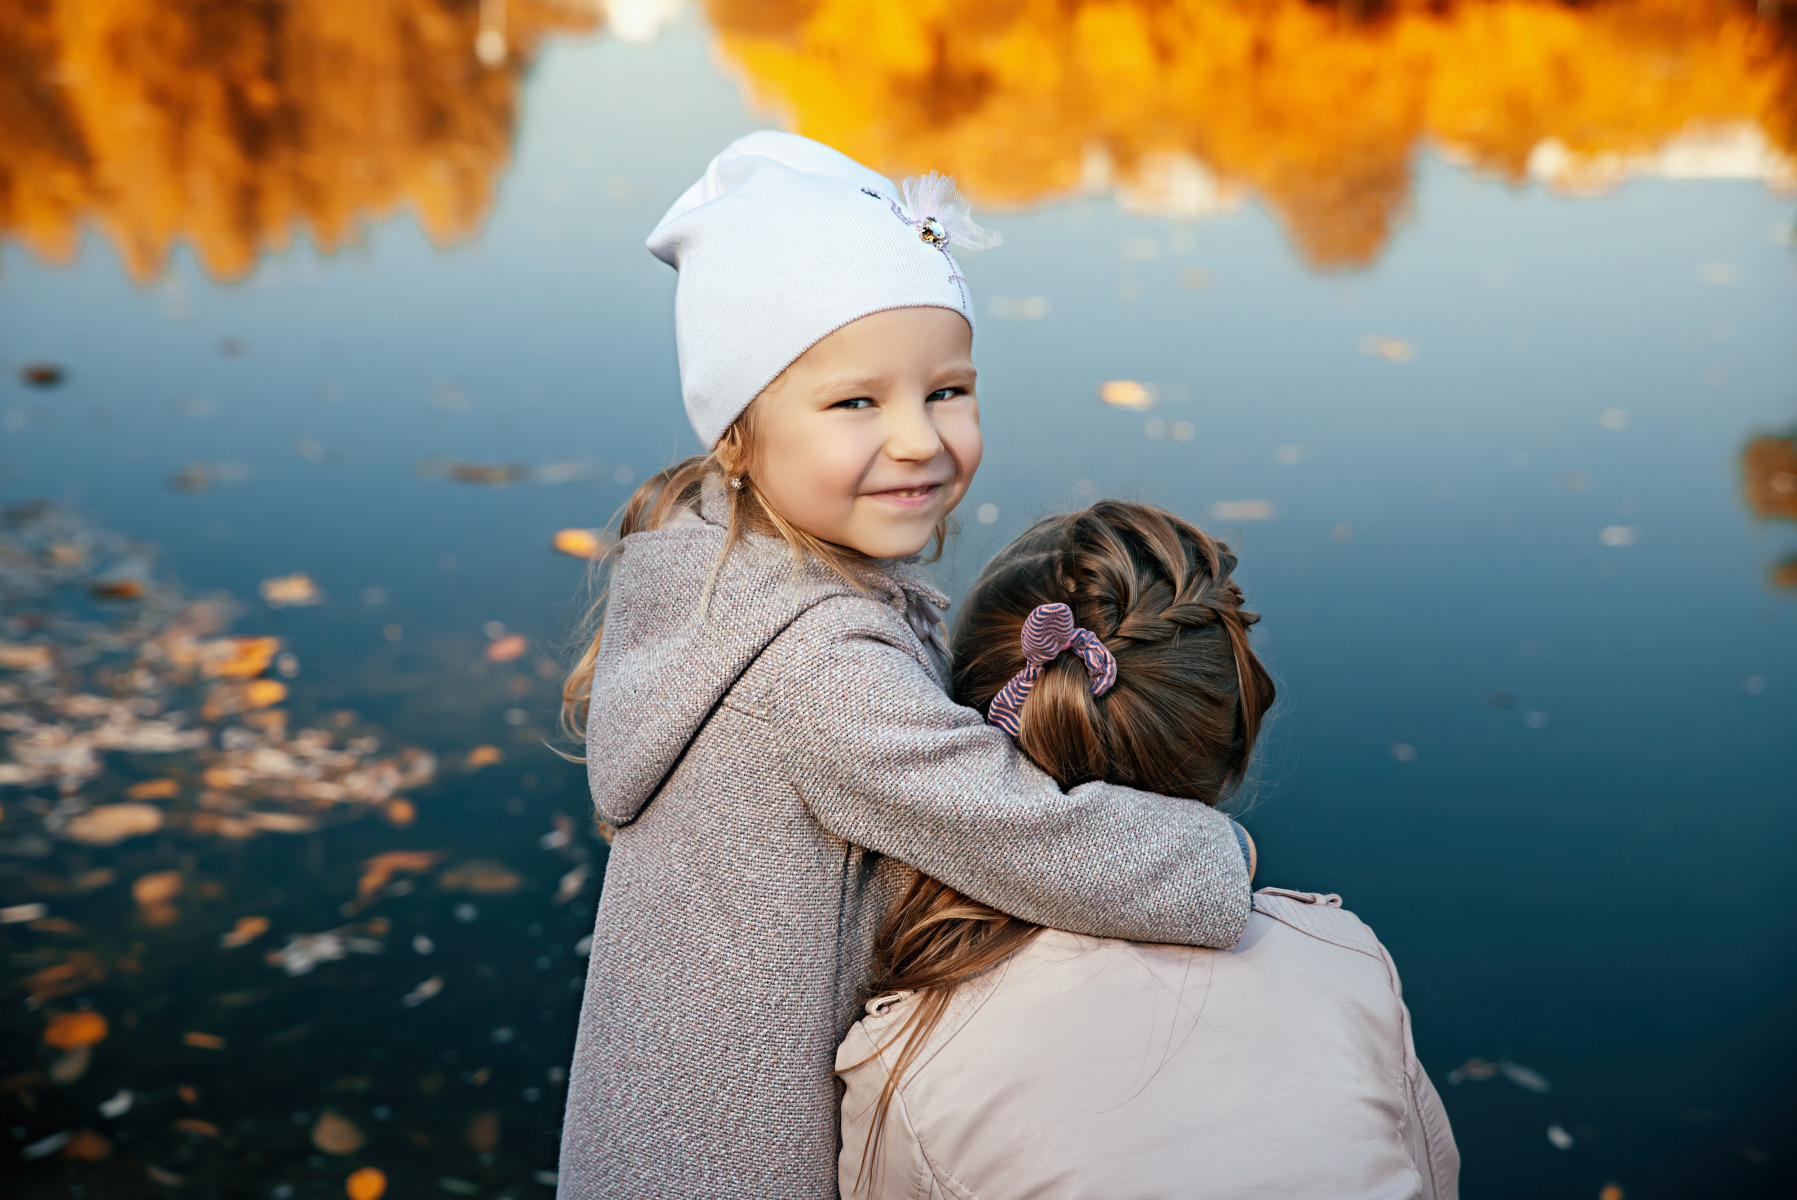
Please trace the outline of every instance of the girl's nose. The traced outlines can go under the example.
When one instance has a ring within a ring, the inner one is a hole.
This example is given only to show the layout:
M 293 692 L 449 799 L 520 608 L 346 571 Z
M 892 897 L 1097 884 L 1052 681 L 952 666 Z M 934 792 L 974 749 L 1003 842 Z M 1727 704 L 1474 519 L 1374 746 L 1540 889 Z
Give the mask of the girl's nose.
M 943 445 L 926 404 L 921 399 L 888 406 L 886 410 L 887 422 L 885 453 L 896 461 L 921 462 L 933 459 L 942 451 Z

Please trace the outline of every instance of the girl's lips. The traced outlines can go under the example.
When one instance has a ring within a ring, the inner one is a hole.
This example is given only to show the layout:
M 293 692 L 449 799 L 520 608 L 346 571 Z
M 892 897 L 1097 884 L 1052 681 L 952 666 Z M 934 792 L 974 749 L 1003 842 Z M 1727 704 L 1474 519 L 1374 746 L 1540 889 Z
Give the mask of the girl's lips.
M 921 508 L 929 506 L 939 495 L 944 485 L 936 483 L 904 488 L 897 488 L 864 494 L 865 498 L 877 500 L 904 508 Z

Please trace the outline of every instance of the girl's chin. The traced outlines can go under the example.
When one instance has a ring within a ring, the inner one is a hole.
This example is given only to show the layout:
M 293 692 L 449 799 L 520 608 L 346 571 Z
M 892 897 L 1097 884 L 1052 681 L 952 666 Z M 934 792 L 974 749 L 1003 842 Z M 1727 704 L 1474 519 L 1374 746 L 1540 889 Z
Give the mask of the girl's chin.
M 933 535 L 936 521 L 933 517 L 927 522 L 905 522 L 895 527 L 851 531 L 851 536 L 841 543 L 871 558 L 886 559 L 907 558 L 922 552 Z

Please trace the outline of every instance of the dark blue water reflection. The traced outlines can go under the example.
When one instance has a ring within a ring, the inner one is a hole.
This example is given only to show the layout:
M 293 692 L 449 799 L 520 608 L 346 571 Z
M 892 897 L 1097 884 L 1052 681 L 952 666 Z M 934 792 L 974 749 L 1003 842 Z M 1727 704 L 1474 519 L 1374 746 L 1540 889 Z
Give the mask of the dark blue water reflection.
M 1284 697 L 1246 819 L 1263 849 L 1263 882 L 1337 891 L 1380 932 L 1403 969 L 1421 1057 L 1443 1089 L 1464 1156 L 1466 1196 L 1591 1195 L 1612 1179 L 1633 1197 L 1779 1194 L 1796 1179 L 1789 996 L 1797 989 L 1797 923 L 1785 901 L 1797 844 L 1797 599 L 1768 585 L 1769 568 L 1797 548 L 1797 526 L 1756 522 L 1743 506 L 1737 459 L 1747 439 L 1797 422 L 1797 262 L 1789 246 L 1793 206 L 1752 183 L 1636 182 L 1601 200 L 1568 200 L 1488 182 L 1425 158 L 1412 221 L 1372 270 L 1329 278 L 1306 272 L 1260 212 L 1190 226 L 1128 215 L 1097 198 L 993 220 L 1008 244 L 963 264 L 990 312 L 976 339 L 989 450 L 942 573 L 957 587 L 1034 516 L 1107 493 L 1158 501 L 1239 538 L 1259 642 Z M 603 524 L 642 475 L 696 448 L 679 408 L 670 316 L 673 276 L 640 248 L 652 221 L 725 141 L 754 124 L 691 30 L 649 44 L 566 46 L 540 64 L 496 214 L 472 244 L 438 252 L 405 220 L 329 260 L 302 249 L 268 260 L 246 284 L 219 287 L 182 259 L 163 285 L 138 290 L 98 241 L 68 270 L 0 250 L 0 499 L 48 498 L 160 549 L 162 571 L 249 599 L 265 577 L 307 571 L 329 598 L 313 609 L 248 608 L 235 629 L 287 638 L 297 724 L 344 708 L 452 761 L 480 742 L 503 745 L 507 762 L 477 775 L 451 770 L 417 797 L 420 822 L 233 843 L 159 838 L 0 864 L 0 903 L 47 902 L 142 971 L 113 970 L 89 999 L 113 1024 L 87 1076 L 63 1088 L 16 1084 L 0 1101 L 22 1144 L 79 1124 L 127 1132 L 104 1167 L 39 1162 L 31 1194 L 143 1194 L 142 1162 L 189 1178 L 203 1195 L 339 1194 L 350 1165 L 379 1164 L 404 1195 L 464 1182 L 480 1195 L 548 1194 L 530 1173 L 551 1167 L 592 887 L 571 904 L 551 903 L 569 860 L 539 844 L 557 812 L 585 820 L 581 771 L 532 746 L 552 726 L 556 685 L 532 666 L 486 664 L 489 621 L 560 657 L 583 568 L 547 548 L 557 528 Z M 260 957 L 287 935 L 339 925 L 365 857 L 396 848 L 505 862 L 524 884 L 458 921 L 455 896 L 429 886 L 382 902 L 388 950 L 290 980 Z M 110 865 L 122 880 L 170 865 L 218 886 L 171 928 L 137 929 L 125 887 L 51 894 L 73 871 Z M 349 1159 L 319 1156 L 305 1135 L 327 1105 L 355 1121 L 371 1141 Z M 1543 1094 L 1498 1078 L 1446 1086 L 1447 1073 L 1471 1057 L 1524 1063 L 1553 1083 Z M 4 1073 L 41 1069 L 40 1017 L 13 1002 Z M 532 480 L 501 489 L 453 481 L 447 461 L 524 465 Z M 268 942 L 233 959 L 215 941 L 244 912 L 271 916 Z M 17 925 L 2 934 L 20 975 L 44 962 L 48 938 Z M 1150 384 L 1153 408 L 1121 411 L 1096 400 L 1107 379 Z M 93 1107 L 122 1087 L 162 1099 L 109 1123 Z M 27 389 L 16 369 L 33 360 L 65 365 L 62 387 Z M 443 996 L 407 1009 L 398 998 L 433 972 L 448 980 Z M 197 1060 L 181 1032 L 222 1030 L 230 1048 Z M 213 483 L 196 494 L 168 484 L 188 463 L 208 464 Z M 222 1133 L 167 1132 L 176 1117 L 205 1118 Z M 498 1113 L 496 1146 L 470 1125 Z

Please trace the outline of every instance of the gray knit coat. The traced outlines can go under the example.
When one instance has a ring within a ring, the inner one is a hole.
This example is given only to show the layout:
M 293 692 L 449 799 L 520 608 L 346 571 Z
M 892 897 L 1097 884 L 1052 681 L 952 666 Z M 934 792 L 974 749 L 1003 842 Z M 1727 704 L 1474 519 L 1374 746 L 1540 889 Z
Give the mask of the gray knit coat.
M 558 1194 L 567 1200 L 752 1198 L 756 1200 L 836 1200 L 839 1092 L 831 1073 L 837 1047 L 868 997 L 871 946 L 883 915 L 917 868 L 968 895 L 1033 922 L 1096 936 L 1227 948 L 1239 938 L 1250 910 L 1247 872 L 1228 818 L 1203 805 L 1099 783 L 1063 792 L 977 714 L 948 700 L 937 662 L 905 614 L 947 604 L 916 568 L 894 563 L 869 599 L 818 566 L 797 567 L 784 542 L 751 536 L 722 565 L 702 618 L 700 604 L 726 538 L 716 489 L 703 500 L 703 519 L 625 538 L 615 561 L 587 733 L 587 767 L 599 818 L 618 827 L 600 900 L 564 1119 Z

